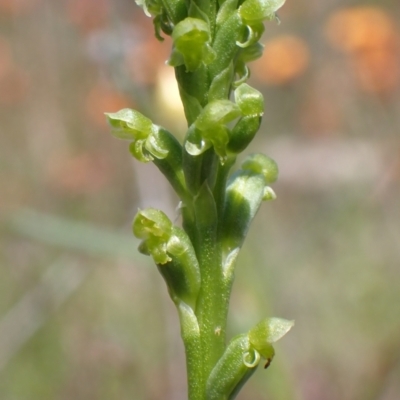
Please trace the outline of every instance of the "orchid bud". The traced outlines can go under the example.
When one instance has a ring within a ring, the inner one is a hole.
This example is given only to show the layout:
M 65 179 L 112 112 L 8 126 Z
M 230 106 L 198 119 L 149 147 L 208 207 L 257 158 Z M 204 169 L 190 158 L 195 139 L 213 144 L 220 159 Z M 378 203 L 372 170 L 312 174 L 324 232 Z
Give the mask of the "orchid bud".
M 215 400 L 230 399 L 234 398 L 234 394 L 239 390 L 256 369 L 260 360 L 258 354 L 250 349 L 250 343 L 246 334 L 242 334 L 232 339 L 228 345 L 224 353 L 213 369 L 207 381 L 206 390 L 206 396 L 207 400 Z
M 194 72 L 202 63 L 206 65 L 211 63 L 215 58 L 215 53 L 211 47 L 211 36 L 208 24 L 203 20 L 196 18 L 187 17 L 176 25 L 173 30 L 172 35 L 174 42 L 174 48 L 168 63 L 172 66 L 176 67 L 183 64 L 185 65 L 187 71 Z
M 190 154 L 194 156 L 204 153 L 204 151 L 213 146 L 216 153 L 223 162 L 226 156 L 226 149 L 229 139 L 229 131 L 226 124 L 232 121 L 241 115 L 239 107 L 234 103 L 228 100 L 217 100 L 207 104 L 198 117 L 193 125 L 190 127 L 185 145 L 186 151 Z
M 262 116 L 264 112 L 264 99 L 262 93 L 245 83 L 244 83 L 237 87 L 234 93 L 235 101 L 239 108 L 241 112 L 244 116 Z
M 167 253 L 167 243 L 171 236 L 173 224 L 166 215 L 162 211 L 151 208 L 143 210 L 140 210 L 135 217 L 133 223 L 133 232 L 136 237 L 144 240 L 139 249 L 140 249 L 142 253 L 148 254 L 153 256 L 154 260 L 157 264 L 164 264 L 172 260 L 170 256 Z
M 239 8 L 239 14 L 243 20 L 247 25 L 253 25 L 261 22 L 265 20 L 272 20 L 276 18 L 276 13 L 284 4 L 286 0 L 245 0 Z
M 247 380 L 255 371 L 263 356 L 267 361 L 266 367 L 269 365 L 275 353 L 272 344 L 284 336 L 293 326 L 295 322 L 277 318 L 264 319 L 259 323 L 246 334 L 239 335 L 231 340 L 222 356 L 213 369 L 207 381 L 206 390 L 206 394 L 207 400 L 212 400 L 233 399 Z
M 188 305 L 194 310 L 196 309 L 196 303 L 200 287 L 201 280 L 199 264 L 192 244 L 185 231 L 178 227 L 173 227 L 171 236 L 167 244 L 167 251 L 172 260 L 163 265 L 158 265 L 158 269 L 166 282 L 172 299 L 176 303 L 181 300 Z
M 135 217 L 133 224 L 133 231 L 135 236 L 143 240 L 138 249 L 143 253 L 152 256 L 160 272 L 167 284 L 172 300 L 176 303 L 183 301 L 195 310 L 198 293 L 200 289 L 200 274 L 199 266 L 193 246 L 188 236 L 181 228 L 175 227 L 169 219 L 162 211 L 151 208 L 143 210 L 140 210 Z
M 250 171 L 254 173 L 261 174 L 263 175 L 266 183 L 273 183 L 277 180 L 278 176 L 278 165 L 274 160 L 269 157 L 265 155 L 260 153 L 256 153 L 249 156 L 242 162 L 241 168 L 244 170 Z
M 230 153 L 238 154 L 245 150 L 254 138 L 260 127 L 261 123 L 261 117 L 257 116 L 243 116 L 237 123 L 230 133 L 229 142 L 227 147 Z
M 245 238 L 250 225 L 261 204 L 264 195 L 265 181 L 263 175 L 255 173 L 249 171 L 239 170 L 231 176 L 227 184 L 224 208 L 221 226 L 221 238 L 225 254 L 228 255 L 233 250 L 241 247 Z
M 114 136 L 118 138 L 133 141 L 130 145 L 129 149 L 134 158 L 142 162 L 146 162 L 153 161 L 159 169 L 166 177 L 179 195 L 184 196 L 186 188 L 182 165 L 182 147 L 175 137 L 165 129 L 157 125 L 153 124 L 151 120 L 137 111 L 129 109 L 123 109 L 115 113 L 106 113 L 107 119 L 111 127 L 111 131 Z
M 111 127 L 111 133 L 116 137 L 120 139 L 130 140 L 133 142 L 130 149 L 135 158 L 142 162 L 147 162 L 157 158 L 161 159 L 167 157 L 168 153 L 168 148 L 165 147 L 160 139 L 160 127 L 152 123 L 152 121 L 137 111 L 129 109 L 123 109 L 115 113 L 106 113 L 107 119 Z

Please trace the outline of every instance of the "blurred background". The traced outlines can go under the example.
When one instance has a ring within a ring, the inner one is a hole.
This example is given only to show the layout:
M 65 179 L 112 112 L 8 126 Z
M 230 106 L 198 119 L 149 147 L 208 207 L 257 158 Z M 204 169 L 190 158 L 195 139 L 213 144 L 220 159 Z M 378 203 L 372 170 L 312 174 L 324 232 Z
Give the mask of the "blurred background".
M 136 253 L 137 241 L 131 234 L 130 224 L 138 207 L 160 207 L 174 219 L 177 199 L 154 167 L 131 160 L 126 143 L 112 138 L 102 112 L 134 107 L 182 137 L 185 126 L 171 68 L 164 66 L 172 43 L 155 41 L 151 20 L 130 0 L 0 0 L 0 399 L 5 400 L 159 400 L 186 400 L 184 357 L 176 314 L 163 282 L 149 259 Z M 229 319 L 230 336 L 244 331 L 267 315 L 297 320 L 295 328 L 276 346 L 277 357 L 266 372 L 261 367 L 238 398 L 242 400 L 399 400 L 400 394 L 400 5 L 398 0 L 365 1 L 335 0 L 289 0 L 280 13 L 281 25 L 268 22 L 264 36 L 265 56 L 251 65 L 251 83 L 265 93 L 266 109 L 262 129 L 246 153 L 262 150 L 278 161 L 281 179 L 274 186 L 279 200 L 262 206 L 239 259 Z

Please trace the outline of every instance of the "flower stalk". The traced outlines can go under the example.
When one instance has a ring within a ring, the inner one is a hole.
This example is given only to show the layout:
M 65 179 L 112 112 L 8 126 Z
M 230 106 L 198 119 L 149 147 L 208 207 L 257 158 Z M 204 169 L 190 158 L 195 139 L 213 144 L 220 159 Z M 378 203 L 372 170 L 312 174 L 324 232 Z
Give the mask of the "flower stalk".
M 148 118 L 137 111 L 128 109 L 106 114 L 113 136 L 130 142 L 129 151 L 140 162 L 153 162 L 170 183 L 181 200 L 182 227 L 175 226 L 162 211 L 149 208 L 138 212 L 133 223 L 133 233 L 142 240 L 138 250 L 152 257 L 167 286 L 168 292 L 178 311 L 186 356 L 189 400 L 232 400 L 263 359 L 269 364 L 274 356 L 273 343 L 284 335 L 292 327 L 293 322 L 277 318 L 265 319 L 247 332 L 236 337 L 226 345 L 226 324 L 236 259 L 243 244 L 250 225 L 263 201 L 276 199 L 276 194 L 270 186 L 277 179 L 278 167 L 272 159 L 262 154 L 254 154 L 247 157 L 236 171 L 232 171 L 237 156 L 247 148 L 259 129 L 264 109 L 264 99 L 260 92 L 246 83 L 249 73 L 247 63 L 262 56 L 262 45 L 258 42 L 264 30 L 264 21 L 277 19 L 276 13 L 285 0 L 136 0 L 147 15 L 153 17 L 156 38 L 162 41 L 165 34 L 173 38 L 173 46 L 168 63 L 174 70 L 184 108 L 188 128 L 182 144 L 168 130 L 155 124 Z

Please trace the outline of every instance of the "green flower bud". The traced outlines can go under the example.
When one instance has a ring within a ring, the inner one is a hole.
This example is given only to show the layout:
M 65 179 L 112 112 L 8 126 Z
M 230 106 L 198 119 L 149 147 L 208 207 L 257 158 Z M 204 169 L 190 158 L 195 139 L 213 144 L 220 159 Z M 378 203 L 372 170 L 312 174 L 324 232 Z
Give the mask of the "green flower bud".
M 143 240 L 138 249 L 143 253 L 152 256 L 160 272 L 167 284 L 170 295 L 172 299 L 177 305 L 180 300 L 184 302 L 194 309 L 195 309 L 197 297 L 200 289 L 200 271 L 198 261 L 192 244 L 188 236 L 181 228 L 175 227 L 169 219 L 162 211 L 151 208 L 138 211 L 133 222 L 133 231 L 135 236 Z
M 230 134 L 229 142 L 227 147 L 230 153 L 238 154 L 242 152 L 251 142 L 258 131 L 261 123 L 261 117 L 257 116 L 246 116 L 241 118 L 232 130 Z
M 241 115 L 239 107 L 234 103 L 228 100 L 219 100 L 212 102 L 208 103 L 201 113 L 197 119 L 195 123 L 197 128 L 202 131 L 213 129 L 215 125 L 223 125 L 228 123 L 232 121 Z
M 264 112 L 264 99 L 262 93 L 245 83 L 243 83 L 237 87 L 234 93 L 235 101 L 239 108 L 241 112 L 244 116 L 262 116 Z
M 264 176 L 266 183 L 272 183 L 276 181 L 278 177 L 278 165 L 274 160 L 267 156 L 261 153 L 257 153 L 249 156 L 244 160 L 241 166 L 242 170 L 247 170 L 257 174 L 261 174 Z
M 255 173 L 249 171 L 239 170 L 231 176 L 227 184 L 224 208 L 221 226 L 221 237 L 225 255 L 228 256 L 232 250 L 241 247 L 246 236 L 249 227 L 262 202 L 264 194 L 265 182 L 263 175 Z
M 161 1 L 157 0 L 135 0 L 136 4 L 142 8 L 144 12 L 148 17 L 155 16 L 160 14 L 162 9 L 162 5 Z
M 246 334 L 242 334 L 231 340 L 222 356 L 213 369 L 207 381 L 206 390 L 206 396 L 207 400 L 228 400 L 234 398 L 234 394 L 238 392 L 240 388 L 256 369 L 259 363 L 260 358 L 257 352 L 251 349 L 250 343 Z
M 186 151 L 191 155 L 195 156 L 203 153 L 213 145 L 215 151 L 222 161 L 226 158 L 226 150 L 229 139 L 229 130 L 225 125 L 241 115 L 239 107 L 234 103 L 228 100 L 217 100 L 207 104 L 198 117 L 193 125 L 189 129 L 185 146 Z
M 172 33 L 173 29 L 173 25 L 171 21 L 169 20 L 165 10 L 163 9 L 159 15 L 156 15 L 153 21 L 155 37 L 160 41 L 164 41 L 164 39 L 161 35 L 161 31 L 168 35 L 169 37 Z
M 208 379 L 206 387 L 206 396 L 208 400 L 229 400 L 233 399 L 240 389 L 251 375 L 256 369 L 260 362 L 262 357 L 268 360 L 266 367 L 268 366 L 275 354 L 272 344 L 285 335 L 291 328 L 295 322 L 277 318 L 264 319 L 259 323 L 246 334 L 239 335 L 231 340 L 222 356 L 213 369 Z
M 151 120 L 140 113 L 138 111 L 126 108 L 114 113 L 105 113 L 108 122 L 112 129 L 112 133 L 117 139 L 132 140 L 140 140 L 145 139 L 153 132 L 153 124 Z
M 243 42 L 236 41 L 236 45 L 242 48 L 246 48 L 251 46 L 258 42 L 258 41 L 261 37 L 265 29 L 263 23 L 261 22 L 255 22 L 250 25 L 246 25 L 247 31 L 247 37 L 245 41 Z
M 158 264 L 164 264 L 172 260 L 170 256 L 167 253 L 167 243 L 171 236 L 173 224 L 166 215 L 162 211 L 151 208 L 143 210 L 140 210 L 136 215 L 133 222 L 133 232 L 136 237 L 145 240 L 140 244 L 139 249 L 142 253 L 153 256 L 154 261 Z
M 193 246 L 187 235 L 181 228 L 173 227 L 172 233 L 171 237 L 166 246 L 167 252 L 172 260 L 163 265 L 158 265 L 158 269 L 166 282 L 172 299 L 176 303 L 181 300 L 190 306 L 194 311 L 196 308 L 196 303 L 201 284 L 200 270 Z
M 246 63 L 253 61 L 262 57 L 264 46 L 258 42 L 256 43 L 251 44 L 253 45 L 247 47 L 240 50 L 237 61 L 243 62 Z
M 142 239 L 148 239 L 153 236 L 161 240 L 166 241 L 170 238 L 172 230 L 173 225 L 169 218 L 161 211 L 153 208 L 149 208 L 144 210 L 139 210 L 134 219 L 133 224 L 133 232 L 136 237 Z
M 239 13 L 244 22 L 249 25 L 253 25 L 257 23 L 261 22 L 265 20 L 272 20 L 276 18 L 276 13 L 284 4 L 286 0 L 245 0 L 239 8 Z
M 176 67 L 183 64 L 185 65 L 187 71 L 194 72 L 202 63 L 208 65 L 215 59 L 216 55 L 210 45 L 211 37 L 208 24 L 203 20 L 196 18 L 187 17 L 176 25 L 173 30 L 172 35 L 174 42 L 174 47 L 173 52 L 168 62 L 172 66 Z
M 137 111 L 129 109 L 123 109 L 115 113 L 107 113 L 105 114 L 110 125 L 112 134 L 119 139 L 131 140 L 133 142 L 130 147 L 131 152 L 135 158 L 142 162 L 146 162 L 151 161 L 155 158 L 159 159 L 166 158 L 168 155 L 169 151 L 162 139 L 162 133 L 160 133 L 161 128 L 158 126 L 152 123 L 152 121 Z

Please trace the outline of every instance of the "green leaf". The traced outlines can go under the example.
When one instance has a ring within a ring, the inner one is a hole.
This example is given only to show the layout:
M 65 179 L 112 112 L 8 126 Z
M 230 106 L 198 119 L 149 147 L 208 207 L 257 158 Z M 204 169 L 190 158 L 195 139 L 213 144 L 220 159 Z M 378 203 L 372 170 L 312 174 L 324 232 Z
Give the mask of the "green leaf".
M 195 97 L 191 95 L 180 85 L 179 86 L 179 90 L 183 105 L 184 105 L 185 115 L 189 126 L 193 123 L 201 112 L 202 111 L 202 107 L 200 101 Z
M 209 66 L 210 76 L 214 77 L 221 73 L 225 69 L 227 68 L 235 57 L 239 49 L 236 42 L 242 39 L 245 31 L 245 26 L 241 18 L 237 12 L 235 12 L 226 19 L 216 32 L 214 41 L 213 42 L 213 49 L 218 56 Z
M 238 3 L 238 0 L 225 0 L 219 9 L 217 14 L 216 21 L 217 30 L 228 20 L 230 16 L 236 12 Z
M 217 100 L 225 99 L 229 97 L 231 87 L 234 75 L 234 67 L 232 61 L 229 66 L 216 76 L 211 83 L 209 91 L 208 97 L 209 103 Z

